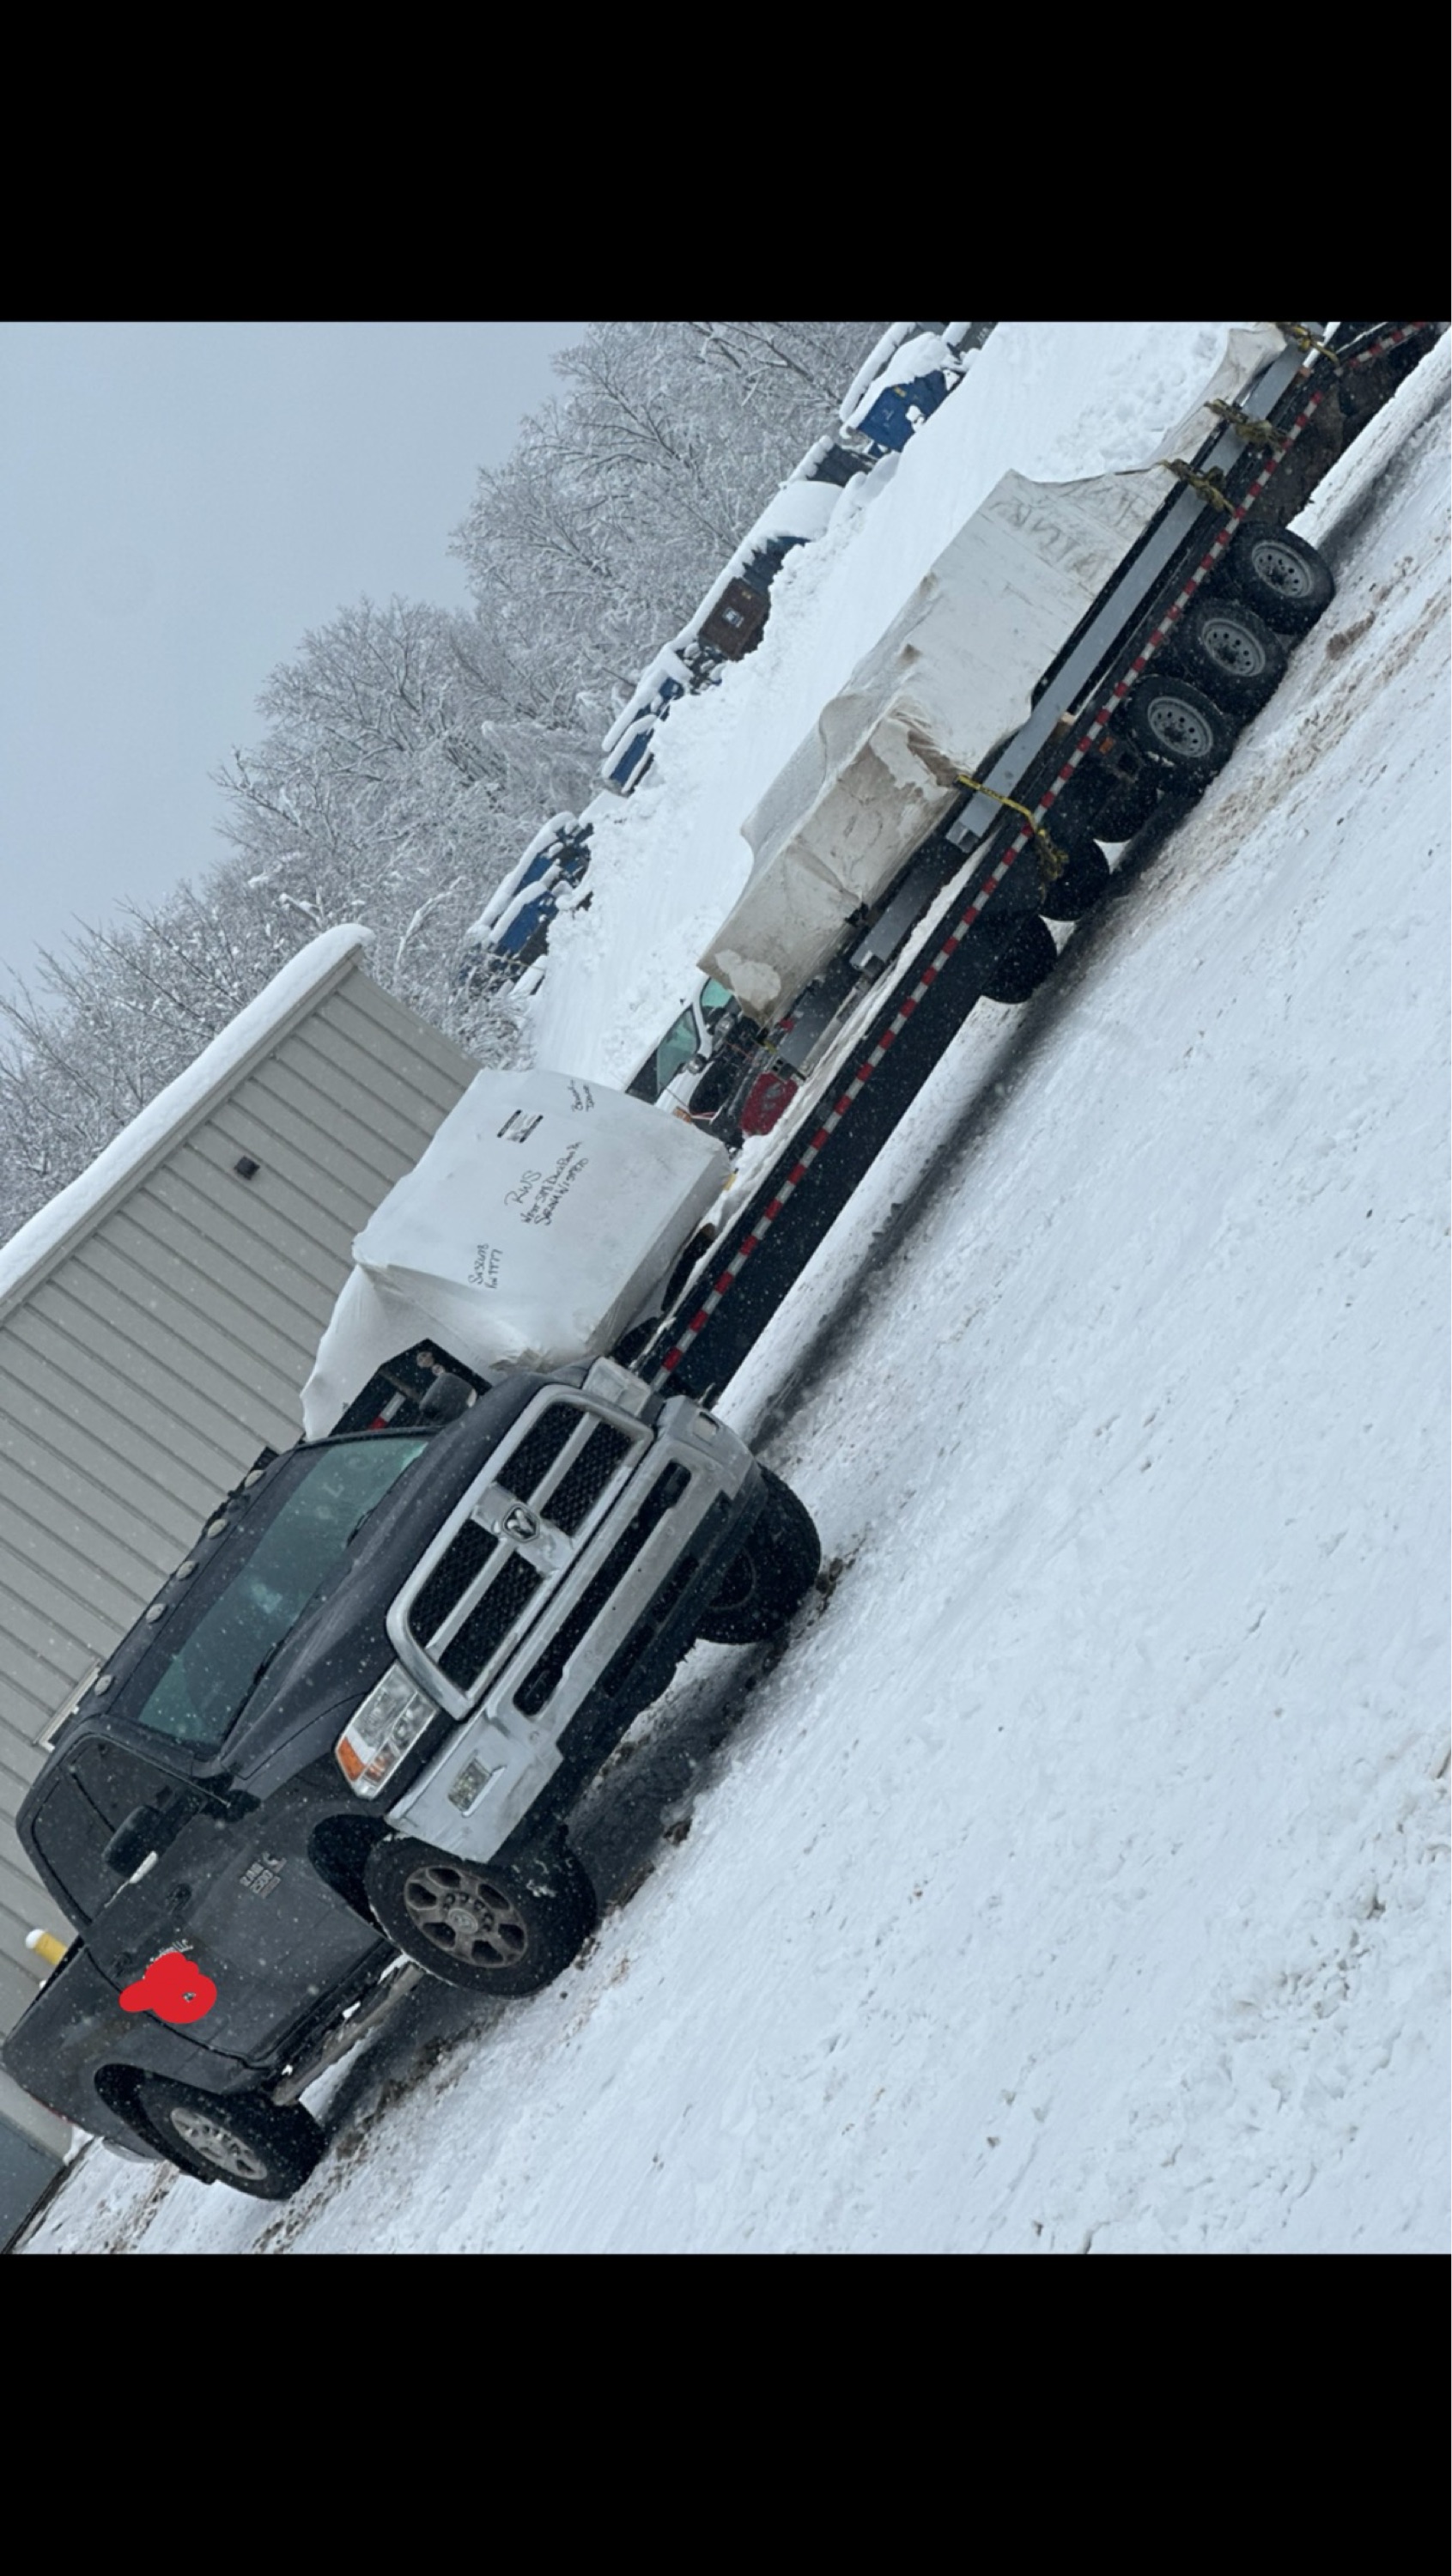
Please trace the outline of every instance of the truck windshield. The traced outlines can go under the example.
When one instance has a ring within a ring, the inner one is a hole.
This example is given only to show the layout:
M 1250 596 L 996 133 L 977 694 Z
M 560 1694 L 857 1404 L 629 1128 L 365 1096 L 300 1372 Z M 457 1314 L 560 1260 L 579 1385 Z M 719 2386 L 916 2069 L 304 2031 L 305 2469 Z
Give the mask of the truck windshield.
M 304 1460 L 300 1475 L 222 1590 L 197 1617 L 142 1702 L 125 1710 L 127 1717 L 183 1746 L 212 1750 L 219 1747 L 289 1633 L 326 1580 L 340 1568 L 350 1542 L 385 1494 L 429 1444 L 427 1436 L 376 1437 L 320 1450 Z

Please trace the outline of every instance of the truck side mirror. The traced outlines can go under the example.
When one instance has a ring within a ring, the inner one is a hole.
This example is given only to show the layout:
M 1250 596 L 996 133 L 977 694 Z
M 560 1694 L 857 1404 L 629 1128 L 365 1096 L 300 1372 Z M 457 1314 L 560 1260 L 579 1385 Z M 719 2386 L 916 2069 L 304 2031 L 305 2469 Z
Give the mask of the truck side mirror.
M 451 1372 L 442 1371 L 435 1378 L 432 1386 L 424 1395 L 419 1407 L 420 1419 L 427 1422 L 441 1422 L 457 1418 L 472 1404 L 474 1392 L 465 1380 Z
M 166 1833 L 167 1815 L 158 1807 L 142 1805 L 131 1811 L 106 1842 L 102 1856 L 105 1866 L 119 1876 L 130 1877 L 150 1853 L 158 1849 L 163 1839 L 171 1839 Z

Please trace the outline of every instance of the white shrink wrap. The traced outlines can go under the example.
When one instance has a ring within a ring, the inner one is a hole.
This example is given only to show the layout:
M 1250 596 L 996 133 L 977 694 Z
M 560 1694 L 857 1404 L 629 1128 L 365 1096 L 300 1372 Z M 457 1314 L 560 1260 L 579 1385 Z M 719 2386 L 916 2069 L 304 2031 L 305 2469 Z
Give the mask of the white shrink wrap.
M 725 984 L 753 1018 L 768 1024 L 831 962 L 860 912 L 879 903 L 904 863 L 950 812 L 961 785 L 1030 714 L 1034 687 L 1174 488 L 1158 459 L 1190 456 L 1217 424 L 1210 402 L 1234 393 L 1282 344 L 1274 325 L 1231 329 L 1224 353 L 1193 412 L 1170 432 L 1142 468 L 1055 485 L 1007 472 L 957 531 L 741 826 L 754 857 L 748 883 L 698 963 Z
M 544 1369 L 602 1355 L 652 1306 L 681 1251 L 709 1213 L 730 1175 L 729 1157 L 716 1139 L 598 1082 L 532 1071 L 481 1073 L 442 1124 L 417 1164 L 388 1194 L 353 1245 L 355 1265 L 326 1328 L 302 1399 L 306 1437 L 325 1435 L 383 1362 L 421 1343 L 433 1343 L 483 1374 L 506 1366 Z

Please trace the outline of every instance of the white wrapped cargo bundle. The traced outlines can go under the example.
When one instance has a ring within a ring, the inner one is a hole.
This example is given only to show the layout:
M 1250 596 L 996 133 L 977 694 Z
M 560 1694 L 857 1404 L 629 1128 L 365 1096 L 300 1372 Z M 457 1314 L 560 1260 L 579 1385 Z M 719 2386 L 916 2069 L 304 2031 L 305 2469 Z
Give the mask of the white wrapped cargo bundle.
M 729 1159 L 719 1143 L 685 1123 L 593 1081 L 536 1071 L 480 1074 L 440 1127 L 416 1166 L 397 1183 L 353 1244 L 355 1265 L 324 1334 L 302 1401 L 306 1437 L 326 1434 L 384 1361 L 421 1343 L 435 1344 L 482 1373 L 502 1367 L 546 1368 L 601 1355 L 652 1305 L 681 1251 L 713 1205 L 730 1175 Z
M 762 1022 L 774 1018 L 831 961 L 855 912 L 878 902 L 903 864 L 952 806 L 960 779 L 1029 717 L 1032 689 L 1173 488 L 1158 464 L 1058 485 L 1006 473 L 947 546 L 741 827 L 755 857 L 746 888 L 699 963 Z M 1216 424 L 1208 403 L 1234 394 L 1282 343 L 1273 325 L 1231 330 L 1223 357 L 1194 412 L 1160 443 L 1160 456 L 1190 456 Z

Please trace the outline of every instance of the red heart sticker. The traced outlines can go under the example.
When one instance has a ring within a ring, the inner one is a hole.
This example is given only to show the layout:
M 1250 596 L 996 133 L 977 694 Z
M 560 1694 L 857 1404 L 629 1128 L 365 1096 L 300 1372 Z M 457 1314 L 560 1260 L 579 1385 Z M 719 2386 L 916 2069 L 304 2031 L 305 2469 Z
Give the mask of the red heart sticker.
M 164 2021 L 177 2024 L 193 2022 L 205 2015 L 216 2001 L 217 1987 L 194 1962 L 175 1950 L 161 1955 L 149 1965 L 141 1979 L 122 1991 L 119 1998 L 121 2008 L 127 2012 L 151 2011 Z

